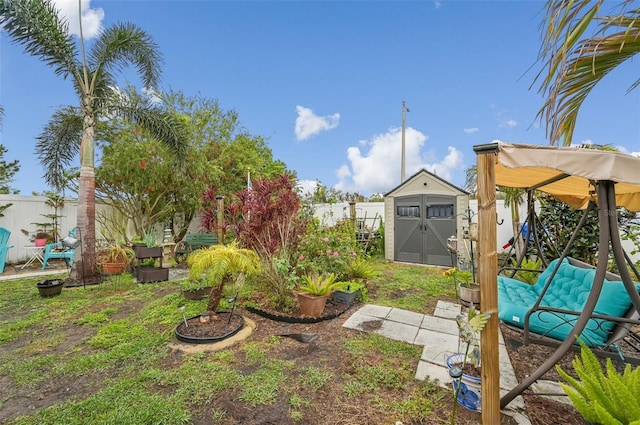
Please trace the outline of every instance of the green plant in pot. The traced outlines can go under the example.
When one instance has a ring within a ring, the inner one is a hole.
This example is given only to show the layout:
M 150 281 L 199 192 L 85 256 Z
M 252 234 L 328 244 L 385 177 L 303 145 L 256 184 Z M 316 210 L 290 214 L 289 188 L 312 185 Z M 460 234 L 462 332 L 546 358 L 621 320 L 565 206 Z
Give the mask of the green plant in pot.
M 203 298 L 207 296 L 210 292 L 212 287 L 208 280 L 202 279 L 193 280 L 188 278 L 180 283 L 183 295 L 187 299 L 194 300 L 198 300 Z
M 349 305 L 358 298 L 365 298 L 367 290 L 366 285 L 363 281 L 353 280 L 348 281 L 342 281 L 335 284 L 332 296 L 333 301 Z
M 451 419 L 451 425 L 455 424 L 455 417 L 458 403 L 470 410 L 480 411 L 481 404 L 480 393 L 480 378 L 471 373 L 465 373 L 466 367 L 477 371 L 480 366 L 480 333 L 488 321 L 491 316 L 492 312 L 479 312 L 472 304 L 467 313 L 468 314 L 460 314 L 456 317 L 456 321 L 459 332 L 459 337 L 465 347 L 465 352 L 453 354 L 447 357 L 445 362 L 449 370 L 449 374 L 453 378 L 454 394 L 454 401 Z
M 21 229 L 21 232 L 25 235 L 29 237 L 29 241 L 36 246 L 44 246 L 48 243 L 53 241 L 51 234 L 43 229 L 39 229 L 32 233 L 24 229 Z
M 313 274 L 302 276 L 303 284 L 299 285 L 298 299 L 300 310 L 300 314 L 304 316 L 315 317 L 319 317 L 324 310 L 327 299 L 331 293 L 338 285 L 334 273 L 324 274 L 313 273 Z
M 463 271 L 454 267 L 444 272 L 442 276 L 450 278 L 453 282 L 460 297 L 461 301 L 468 305 L 473 304 L 479 304 L 480 300 L 480 287 L 474 280 L 474 274 L 470 271 Z
M 103 272 L 107 274 L 118 274 L 123 272 L 131 263 L 135 255 L 133 249 L 127 246 L 121 245 L 116 243 L 116 244 L 109 245 L 101 249 L 98 253 L 98 263 L 102 269 Z
M 606 365 L 603 371 L 597 356 L 580 340 L 581 349 L 580 357 L 576 356 L 572 363 L 575 372 L 579 379 L 572 377 L 557 364 L 556 370 L 567 383 L 560 383 L 576 410 L 580 413 L 585 420 L 592 424 L 607 425 L 611 424 L 622 425 L 640 425 L 640 367 L 633 367 L 627 363 L 622 374 L 616 370 L 610 358 L 606 358 Z

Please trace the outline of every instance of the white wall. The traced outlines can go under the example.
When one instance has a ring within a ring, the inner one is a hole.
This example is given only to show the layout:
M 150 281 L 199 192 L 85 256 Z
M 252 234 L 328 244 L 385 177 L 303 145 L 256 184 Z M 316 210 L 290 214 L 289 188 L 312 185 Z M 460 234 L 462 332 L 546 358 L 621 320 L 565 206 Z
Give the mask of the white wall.
M 50 221 L 41 214 L 53 214 L 53 209 L 45 204 L 47 197 L 39 196 L 0 195 L 0 204 L 13 203 L 11 207 L 5 210 L 5 216 L 0 218 L 0 226 L 8 229 L 11 233 L 9 244 L 15 247 L 8 250 L 7 263 L 17 263 L 25 261 L 29 256 L 24 246 L 32 245 L 28 236 L 23 235 L 20 229 L 25 229 L 31 232 L 36 230 L 34 223 L 40 223 Z M 371 203 L 356 203 L 356 217 L 365 221 L 365 226 L 376 230 L 384 216 L 384 202 L 373 202 Z M 349 203 L 338 203 L 336 204 L 318 204 L 314 206 L 315 214 L 322 222 L 328 225 L 332 225 L 338 220 L 349 217 Z M 503 200 L 497 200 L 496 206 L 498 218 L 497 235 L 497 252 L 503 252 L 502 246 L 512 237 L 511 215 L 509 209 L 505 208 Z M 66 235 L 69 230 L 76 226 L 76 208 L 77 204 L 75 199 L 66 199 L 64 208 L 59 212 L 62 217 L 59 222 L 61 235 Z M 477 222 L 477 200 L 470 200 L 469 206 L 472 212 L 472 222 Z M 629 252 L 634 248 L 630 241 L 622 240 L 623 247 Z M 101 230 L 100 223 L 96 223 L 96 235 L 100 238 Z M 524 208 L 520 214 L 523 221 L 526 217 L 526 211 Z M 635 262 L 640 261 L 640 253 L 632 257 Z
M 52 221 L 42 214 L 54 214 L 54 209 L 46 204 L 47 198 L 42 196 L 0 195 L 0 204 L 12 203 L 13 205 L 4 211 L 4 217 L 0 217 L 0 226 L 10 230 L 9 244 L 14 246 L 8 250 L 6 263 L 16 263 L 25 262 L 31 255 L 24 246 L 33 245 L 28 236 L 21 233 L 22 228 L 33 234 L 37 229 L 33 223 L 46 223 Z M 64 237 L 76 224 L 77 199 L 67 198 L 64 206 L 58 213 L 61 217 L 59 221 L 59 234 Z M 99 238 L 101 228 L 99 223 L 96 223 L 96 234 Z
M 348 203 L 338 203 L 334 204 L 318 204 L 314 206 L 315 216 L 328 225 L 333 225 L 337 220 L 349 218 L 349 207 Z M 384 202 L 373 202 L 371 203 L 356 203 L 356 215 L 357 219 L 365 219 L 365 225 L 374 229 L 378 227 L 380 218 L 384 219 Z M 498 226 L 497 244 L 500 252 L 502 250 L 502 246 L 512 237 L 511 216 L 509 209 L 504 207 L 504 202 L 501 200 L 497 200 L 498 223 L 503 220 L 503 224 Z M 477 200 L 469 200 L 469 206 L 472 212 L 472 222 L 477 222 Z M 523 220 L 526 216 L 526 210 L 524 210 L 521 216 Z
M 497 244 L 496 248 L 499 253 L 504 251 L 502 247 L 506 244 L 513 235 L 511 215 L 510 209 L 504 206 L 504 200 L 496 200 L 497 224 Z M 349 218 L 349 208 L 348 203 L 339 203 L 337 204 L 318 204 L 314 206 L 315 210 L 315 216 L 328 225 L 334 224 L 338 219 Z M 378 226 L 379 220 L 373 220 L 374 217 L 384 217 L 384 202 L 374 202 L 372 203 L 356 203 L 356 218 L 361 219 L 366 218 L 366 225 L 370 226 L 375 222 L 374 230 Z M 471 211 L 471 222 L 477 223 L 477 200 L 470 199 L 469 203 L 469 207 Z M 622 244 L 626 251 L 629 253 L 634 249 L 633 242 L 623 239 Z M 526 205 L 522 205 L 520 213 L 521 221 L 525 221 L 527 213 Z M 470 248 L 470 242 L 464 239 L 459 249 Z M 634 262 L 640 261 L 640 253 L 631 257 Z

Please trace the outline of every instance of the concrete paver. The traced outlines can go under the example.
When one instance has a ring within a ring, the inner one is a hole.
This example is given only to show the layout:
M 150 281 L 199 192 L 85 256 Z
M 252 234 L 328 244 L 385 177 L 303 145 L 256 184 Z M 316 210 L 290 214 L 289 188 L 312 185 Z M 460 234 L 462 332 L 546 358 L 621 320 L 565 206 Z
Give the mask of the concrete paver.
M 462 307 L 458 304 L 439 301 L 433 315 L 426 315 L 401 309 L 373 305 L 367 304 L 354 313 L 344 322 L 343 327 L 368 332 L 376 332 L 388 338 L 413 344 L 423 346 L 423 350 L 417 368 L 415 377 L 420 380 L 431 379 L 438 380 L 441 386 L 449 388 L 451 381 L 445 362 L 446 357 L 451 354 L 458 353 L 462 350 L 458 335 L 458 328 L 454 318 L 461 313 Z M 501 394 L 505 394 L 518 384 L 515 376 L 502 335 L 499 336 L 499 347 Z M 523 397 L 516 397 L 504 411 L 515 418 L 518 424 L 526 425 L 531 423 L 522 413 L 525 409 Z

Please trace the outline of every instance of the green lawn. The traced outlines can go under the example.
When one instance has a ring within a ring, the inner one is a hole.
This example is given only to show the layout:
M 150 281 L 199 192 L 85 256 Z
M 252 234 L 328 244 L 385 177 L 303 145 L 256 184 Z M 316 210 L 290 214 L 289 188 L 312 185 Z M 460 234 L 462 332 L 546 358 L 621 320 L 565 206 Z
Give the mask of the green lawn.
M 268 328 L 283 325 L 264 322 L 248 339 L 222 351 L 190 354 L 172 348 L 176 341 L 172 333 L 182 318 L 181 305 L 187 318 L 205 310 L 206 301 L 187 301 L 181 295 L 179 282 L 173 281 L 151 284 L 137 284 L 130 275 L 85 288 L 65 288 L 60 296 L 46 299 L 39 297 L 35 284 L 40 279 L 23 279 L 2 282 L 0 296 L 0 424 L 234 424 L 238 423 L 319 424 L 393 424 L 397 421 L 421 420 L 425 423 L 447 423 L 452 400 L 451 394 L 433 382 L 415 381 L 414 376 L 422 348 L 387 339 L 373 334 L 365 334 L 341 328 L 344 317 L 307 326 L 304 330 L 322 335 L 316 344 L 304 344 L 274 335 Z M 453 300 L 456 293 L 450 282 L 441 276 L 441 270 L 417 266 L 394 265 L 381 260 L 374 260 L 378 275 L 369 282 L 368 302 L 428 313 L 432 312 L 438 299 Z

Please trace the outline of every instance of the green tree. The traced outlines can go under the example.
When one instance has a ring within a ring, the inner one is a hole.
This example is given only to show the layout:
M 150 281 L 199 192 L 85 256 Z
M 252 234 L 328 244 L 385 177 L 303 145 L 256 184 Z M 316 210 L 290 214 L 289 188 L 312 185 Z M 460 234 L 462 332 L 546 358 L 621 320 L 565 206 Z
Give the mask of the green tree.
M 175 205 L 172 201 L 172 194 L 178 193 L 180 188 L 185 193 L 195 190 L 196 194 L 191 196 L 197 198 L 205 186 L 200 178 L 188 179 L 173 166 L 170 153 L 167 147 L 154 140 L 136 134 L 132 125 L 125 125 L 114 140 L 104 146 L 101 163 L 96 169 L 96 198 L 116 211 L 127 220 L 113 220 L 113 215 L 98 214 L 98 220 L 112 231 L 113 239 L 128 241 L 126 229 L 128 223 L 132 224 L 134 233 L 140 236 L 155 224 L 167 221 L 175 209 Z M 118 223 L 123 227 L 117 229 Z
M 134 224 L 134 230 L 137 234 L 157 223 L 165 223 L 172 231 L 173 241 L 179 241 L 184 237 L 190 224 L 202 207 L 204 190 L 215 188 L 215 194 L 231 198 L 233 193 L 247 186 L 247 170 L 257 170 L 251 173 L 254 178 L 284 170 L 284 165 L 272 159 L 272 154 L 262 138 L 250 135 L 241 128 L 235 111 L 225 111 L 217 101 L 198 96 L 190 97 L 180 92 L 172 92 L 158 94 L 165 107 L 184 122 L 187 145 L 182 168 L 173 167 L 170 152 L 146 132 L 128 121 L 112 119 L 100 131 L 104 140 L 101 164 L 96 169 L 96 186 L 98 199 L 114 207 L 121 214 L 115 215 L 98 215 L 98 220 L 111 230 L 112 238 L 126 240 L 124 216 Z M 129 96 L 138 95 L 132 92 Z
M 312 192 L 310 193 L 303 194 L 303 201 L 308 204 L 327 203 L 336 203 L 344 201 L 346 197 L 344 193 L 334 188 L 329 188 L 319 181 L 316 181 L 316 185 Z
M 15 176 L 20 169 L 19 160 L 14 160 L 8 163 L 3 156 L 7 153 L 7 149 L 4 146 L 0 144 L 0 194 L 18 194 L 19 190 L 11 188 L 11 184 L 14 180 Z M 8 208 L 14 204 L 8 203 L 0 205 L 0 217 L 4 216 L 3 212 Z
M 237 192 L 247 187 L 248 173 L 254 179 L 267 178 L 284 173 L 286 169 L 285 163 L 273 159 L 273 154 L 262 137 L 249 134 L 240 124 L 237 112 L 233 110 L 224 110 L 217 100 L 195 96 L 187 96 L 181 92 L 170 91 L 162 96 L 167 108 L 185 119 L 188 138 L 188 152 L 185 158 L 184 173 L 178 175 L 185 180 L 172 188 L 171 203 L 175 206 L 174 213 L 182 217 L 183 227 L 177 228 L 173 240 L 181 240 L 186 233 L 189 224 L 203 208 L 209 212 L 217 208 L 215 196 L 223 196 L 227 198 L 227 203 L 232 202 Z M 217 225 L 209 221 L 213 217 L 206 214 L 200 226 L 211 230 Z
M 68 30 L 68 23 L 59 17 L 55 5 L 49 0 L 0 0 L 0 25 L 15 43 L 23 46 L 26 53 L 39 58 L 53 69 L 57 76 L 70 79 L 79 100 L 79 107 L 66 106 L 57 110 L 38 139 L 36 148 L 45 170 L 46 181 L 56 189 L 62 189 L 65 168 L 79 155 L 80 167 L 78 194 L 77 225 L 81 231 L 82 249 L 76 251 L 83 261 L 75 261 L 71 275 L 76 280 L 92 279 L 96 268 L 95 233 L 95 136 L 96 126 L 100 117 L 119 115 L 124 116 L 141 127 L 148 129 L 156 139 L 168 145 L 180 157 L 184 151 L 182 134 L 175 115 L 162 110 L 149 101 L 140 102 L 140 98 L 128 98 L 116 89 L 115 73 L 131 64 L 139 75 L 144 86 L 151 89 L 159 82 L 161 57 L 157 46 L 148 34 L 132 23 L 120 23 L 103 29 L 87 53 L 80 24 L 80 40 L 76 44 Z
M 546 4 L 547 10 L 543 25 L 544 36 L 538 59 L 544 64 L 536 79 L 540 81 L 540 92 L 547 98 L 538 115 L 545 120 L 548 137 L 552 146 L 561 140 L 565 146 L 571 143 L 578 114 L 581 106 L 594 87 L 607 75 L 621 64 L 632 59 L 640 50 L 640 10 L 635 2 L 619 1 L 619 8 L 615 9 L 602 0 L 557 1 L 549 0 Z M 603 15 L 603 8 L 606 4 L 608 10 L 616 10 L 615 14 Z M 640 83 L 640 77 L 630 86 L 629 91 L 635 89 Z

